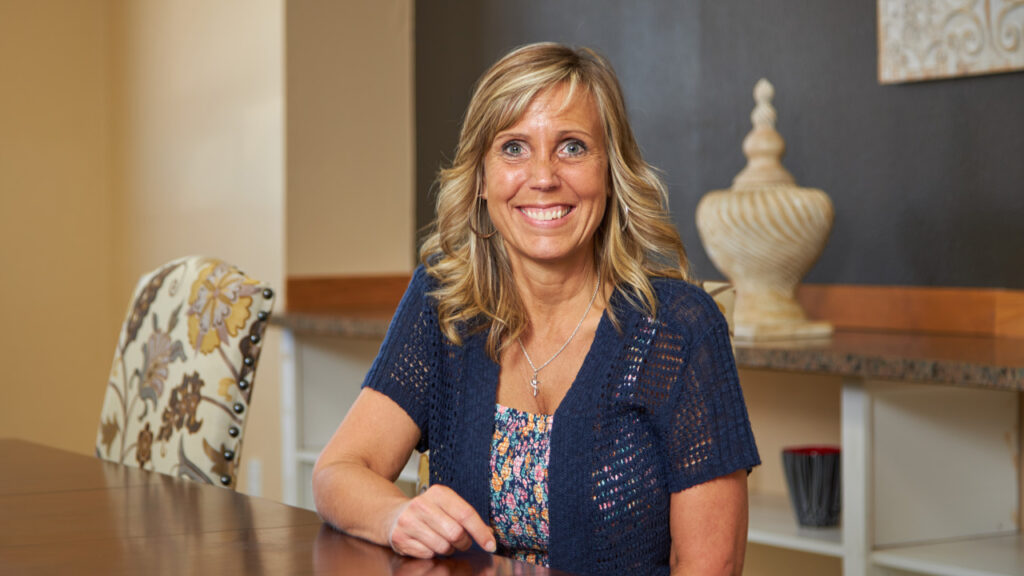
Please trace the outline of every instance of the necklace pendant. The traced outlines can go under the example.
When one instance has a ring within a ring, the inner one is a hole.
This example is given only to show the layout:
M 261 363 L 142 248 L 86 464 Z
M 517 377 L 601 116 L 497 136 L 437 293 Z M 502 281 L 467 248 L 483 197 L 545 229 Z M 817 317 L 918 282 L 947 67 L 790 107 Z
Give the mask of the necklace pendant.
M 557 358 L 568 346 L 575 336 L 586 319 L 595 301 L 601 286 L 601 278 L 598 276 L 594 291 L 584 313 L 564 344 L 545 362 L 538 367 L 533 363 L 521 339 L 517 336 L 516 340 L 526 360 L 533 372 L 533 376 L 529 381 L 534 398 L 538 395 L 540 382 L 538 378 L 539 372 Z

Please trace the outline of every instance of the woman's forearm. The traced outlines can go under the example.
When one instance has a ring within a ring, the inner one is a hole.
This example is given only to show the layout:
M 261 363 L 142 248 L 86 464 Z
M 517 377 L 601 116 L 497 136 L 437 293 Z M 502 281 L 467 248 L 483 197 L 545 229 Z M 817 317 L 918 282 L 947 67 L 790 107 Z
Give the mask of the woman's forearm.
M 313 479 L 313 492 L 317 511 L 326 522 L 344 532 L 384 546 L 389 546 L 388 535 L 396 516 L 402 507 L 409 500 L 395 484 L 361 464 L 355 462 L 337 461 L 315 467 Z
M 493 534 L 488 526 L 468 503 L 450 488 L 436 484 L 412 500 L 408 498 L 393 484 L 420 438 L 420 430 L 401 407 L 381 393 L 364 389 L 321 454 L 314 468 L 313 485 L 315 504 L 322 518 L 337 529 L 375 543 L 391 547 L 400 554 L 425 558 L 468 548 L 474 541 L 486 550 L 495 550 Z

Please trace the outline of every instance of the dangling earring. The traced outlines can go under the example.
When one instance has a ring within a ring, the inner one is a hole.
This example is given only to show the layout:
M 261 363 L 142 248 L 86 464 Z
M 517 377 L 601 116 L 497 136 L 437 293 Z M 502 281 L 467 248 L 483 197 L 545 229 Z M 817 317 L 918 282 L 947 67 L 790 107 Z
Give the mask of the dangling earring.
M 629 218 L 629 208 L 625 203 L 620 200 L 618 203 L 622 208 L 623 214 L 623 218 L 621 222 L 621 230 L 625 231 L 628 229 L 630 221 Z
M 484 201 L 482 195 L 478 194 L 474 203 L 469 223 L 468 224 L 471 231 L 479 238 L 485 240 L 489 239 L 496 235 L 497 231 L 496 228 L 487 234 L 480 233 L 473 225 L 474 221 L 478 221 L 480 217 L 479 215 L 481 207 Z

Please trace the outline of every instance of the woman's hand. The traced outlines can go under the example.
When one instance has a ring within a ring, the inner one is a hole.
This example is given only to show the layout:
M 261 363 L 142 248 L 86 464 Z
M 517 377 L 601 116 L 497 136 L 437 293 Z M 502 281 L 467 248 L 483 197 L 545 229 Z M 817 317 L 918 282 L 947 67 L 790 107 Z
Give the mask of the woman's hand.
M 424 492 L 398 508 L 388 530 L 388 542 L 397 553 L 408 556 L 423 558 L 450 554 L 456 550 L 467 550 L 474 541 L 487 552 L 495 552 L 496 544 L 491 530 L 472 507 L 449 487 L 434 484 Z

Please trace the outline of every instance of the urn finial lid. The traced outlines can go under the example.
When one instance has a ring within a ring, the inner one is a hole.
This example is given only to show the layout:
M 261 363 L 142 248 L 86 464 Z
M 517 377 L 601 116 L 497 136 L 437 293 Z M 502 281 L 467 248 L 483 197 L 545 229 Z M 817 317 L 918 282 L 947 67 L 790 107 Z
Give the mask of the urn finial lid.
M 775 185 L 795 185 L 795 180 L 782 164 L 781 159 L 785 151 L 785 142 L 775 128 L 776 112 L 771 102 L 774 96 L 774 88 L 768 80 L 762 78 L 756 83 L 753 94 L 756 103 L 751 115 L 752 129 L 743 141 L 743 150 L 748 160 L 746 167 L 733 180 L 733 189 L 747 189 Z

